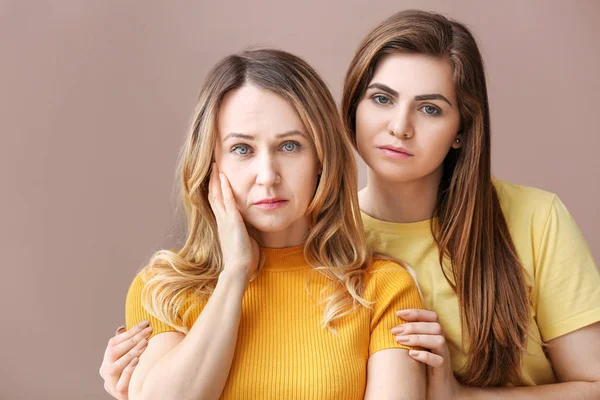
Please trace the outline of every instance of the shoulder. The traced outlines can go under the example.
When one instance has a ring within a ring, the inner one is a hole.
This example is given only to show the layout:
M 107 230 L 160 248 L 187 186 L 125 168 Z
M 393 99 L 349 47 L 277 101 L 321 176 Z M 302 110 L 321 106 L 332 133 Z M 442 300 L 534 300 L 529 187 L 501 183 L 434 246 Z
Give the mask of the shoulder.
M 136 274 L 129 287 L 126 298 L 126 318 L 128 321 L 128 328 L 138 322 L 148 318 L 146 309 L 143 304 L 143 292 L 147 282 L 148 276 L 148 272 L 146 268 L 144 268 Z M 131 315 L 136 315 L 136 322 L 129 321 Z
M 366 280 L 366 295 L 372 299 L 388 294 L 400 293 L 405 290 L 417 289 L 417 285 L 413 270 L 407 263 L 385 256 L 375 256 L 368 269 Z
M 200 313 L 206 302 L 196 296 L 192 296 L 180 289 L 171 285 L 161 277 L 154 274 L 146 267 L 139 272 L 134 278 L 127 293 L 125 310 L 126 320 L 126 325 L 128 329 L 142 321 L 148 320 L 153 329 L 151 338 L 163 332 L 185 331 L 184 328 L 189 329 Z
M 534 232 L 540 232 L 544 230 L 551 215 L 559 210 L 561 215 L 568 216 L 568 212 L 556 194 L 537 188 L 505 182 L 500 180 L 494 179 L 494 186 L 497 192 L 502 211 L 504 215 L 509 228 L 513 235 L 519 235 L 519 232 L 528 235 Z
M 393 259 L 376 257 L 372 262 L 369 269 L 364 299 L 372 303 L 371 329 L 383 328 L 383 331 L 375 335 L 380 338 L 373 341 L 385 343 L 389 338 L 389 330 L 400 322 L 395 312 L 402 309 L 423 308 L 423 299 L 417 283 L 407 268 L 409 266 Z
M 137 297 L 141 296 L 141 294 L 146 284 L 148 277 L 148 272 L 146 268 L 144 268 L 137 273 L 133 279 L 129 287 L 127 295 L 128 301 L 130 297 Z
M 510 183 L 502 180 L 494 179 L 493 181 L 502 209 L 506 212 L 528 213 L 543 212 L 547 214 L 553 205 L 557 198 L 556 194 L 538 188 Z

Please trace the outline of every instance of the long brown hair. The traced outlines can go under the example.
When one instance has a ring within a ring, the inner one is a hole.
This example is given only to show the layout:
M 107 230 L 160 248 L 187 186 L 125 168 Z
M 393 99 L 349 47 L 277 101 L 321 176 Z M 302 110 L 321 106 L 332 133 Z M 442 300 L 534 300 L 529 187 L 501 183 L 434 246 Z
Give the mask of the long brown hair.
M 348 314 L 360 305 L 370 308 L 370 303 L 363 298 L 365 276 L 371 257 L 361 220 L 357 196 L 357 172 L 353 157 L 351 140 L 344 134 L 344 127 L 331 94 L 318 74 L 303 60 L 289 53 L 270 49 L 256 49 L 224 57 L 209 73 L 200 92 L 180 162 L 181 195 L 187 218 L 187 237 L 182 249 L 175 251 L 161 250 L 152 257 L 142 276 L 146 282 L 142 296 L 142 303 L 150 314 L 185 333 L 189 330 L 194 321 L 185 313 L 189 300 L 195 296 L 208 297 L 213 291 L 223 266 L 222 254 L 218 238 L 216 221 L 208 200 L 208 185 L 217 131 L 217 117 L 222 100 L 226 93 L 249 84 L 271 91 L 288 101 L 298 114 L 314 143 L 322 171 L 314 196 L 306 212 L 309 218 L 310 228 L 305 241 L 304 255 L 308 262 L 331 280 L 330 290 L 325 291 L 322 324 L 330 329 L 332 322 Z
M 530 306 L 524 273 L 508 229 L 491 176 L 490 135 L 490 120 L 484 67 L 475 39 L 465 26 L 438 14 L 409 9 L 396 14 L 383 22 L 367 35 L 359 47 L 346 75 L 342 105 L 342 112 L 349 134 L 356 145 L 356 111 L 380 59 L 387 54 L 408 53 L 427 55 L 447 60 L 453 68 L 453 78 L 460 110 L 463 147 L 451 150 L 444 161 L 444 173 L 439 187 L 437 203 L 432 220 L 432 231 L 440 252 L 439 260 L 445 276 L 457 294 L 460 307 L 462 328 L 468 338 L 469 347 L 466 366 L 458 375 L 458 379 L 467 385 L 486 386 L 500 385 L 519 378 L 522 357 L 526 347 L 530 317 Z M 442 266 L 446 257 L 451 266 L 450 273 Z

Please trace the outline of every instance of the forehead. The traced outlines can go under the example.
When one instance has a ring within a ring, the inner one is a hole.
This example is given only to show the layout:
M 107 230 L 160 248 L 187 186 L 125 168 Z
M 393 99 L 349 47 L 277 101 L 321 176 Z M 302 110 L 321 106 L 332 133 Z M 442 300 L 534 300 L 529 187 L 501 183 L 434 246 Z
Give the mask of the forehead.
M 438 93 L 453 97 L 455 92 L 453 80 L 453 72 L 449 61 L 443 59 L 420 54 L 404 54 L 398 53 L 384 56 L 377 65 L 371 82 L 376 82 L 384 84 L 399 92 L 401 94 L 420 95 L 418 94 Z
M 297 113 L 290 103 L 279 95 L 251 84 L 247 84 L 240 88 L 231 91 L 225 95 L 218 114 L 218 126 L 219 136 L 223 137 L 232 132 L 248 134 L 260 137 L 274 135 L 294 130 L 305 132 L 303 124 Z

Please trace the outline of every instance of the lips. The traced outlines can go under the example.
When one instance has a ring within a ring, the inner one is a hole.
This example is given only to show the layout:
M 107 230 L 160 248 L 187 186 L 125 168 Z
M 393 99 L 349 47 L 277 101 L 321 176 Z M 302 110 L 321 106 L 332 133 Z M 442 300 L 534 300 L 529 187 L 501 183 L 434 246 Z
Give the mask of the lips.
M 378 147 L 385 157 L 398 160 L 399 159 L 406 159 L 414 156 L 407 150 L 401 147 L 391 146 L 389 145 Z
M 286 204 L 287 204 L 288 200 L 280 198 L 265 198 L 254 203 L 254 205 L 260 208 L 268 210 L 275 209 L 282 207 Z
M 407 150 L 401 147 L 398 147 L 390 145 L 386 145 L 386 146 L 377 147 L 382 150 L 386 150 L 391 152 L 403 154 L 407 156 L 412 156 L 414 155 Z

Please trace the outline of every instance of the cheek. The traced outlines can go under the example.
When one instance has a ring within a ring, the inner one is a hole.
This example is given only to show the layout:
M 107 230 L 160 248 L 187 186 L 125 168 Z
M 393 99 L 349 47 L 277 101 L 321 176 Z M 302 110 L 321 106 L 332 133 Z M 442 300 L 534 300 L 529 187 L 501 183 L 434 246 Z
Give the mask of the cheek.
M 309 161 L 304 162 L 300 165 L 288 169 L 286 176 L 287 186 L 293 191 L 296 201 L 304 206 L 307 206 L 313 198 L 317 183 L 318 175 L 318 170 L 316 156 Z
M 363 101 L 358 105 L 356 113 L 356 141 L 359 154 L 363 155 L 363 153 L 374 145 L 374 139 L 378 133 L 385 131 L 386 123 L 385 117 L 381 114 L 380 110 L 375 110 Z
M 424 159 L 428 161 L 428 164 L 441 164 L 450 150 L 457 131 L 454 128 L 450 129 L 446 126 L 443 126 L 436 129 L 429 129 L 429 132 L 425 135 L 421 135 L 420 147 L 424 150 L 427 157 Z
M 359 154 L 362 155 L 371 132 L 372 128 L 372 122 L 369 118 L 369 114 L 366 109 L 362 102 L 361 102 L 357 108 L 356 115 L 356 125 L 355 127 L 356 143 Z

